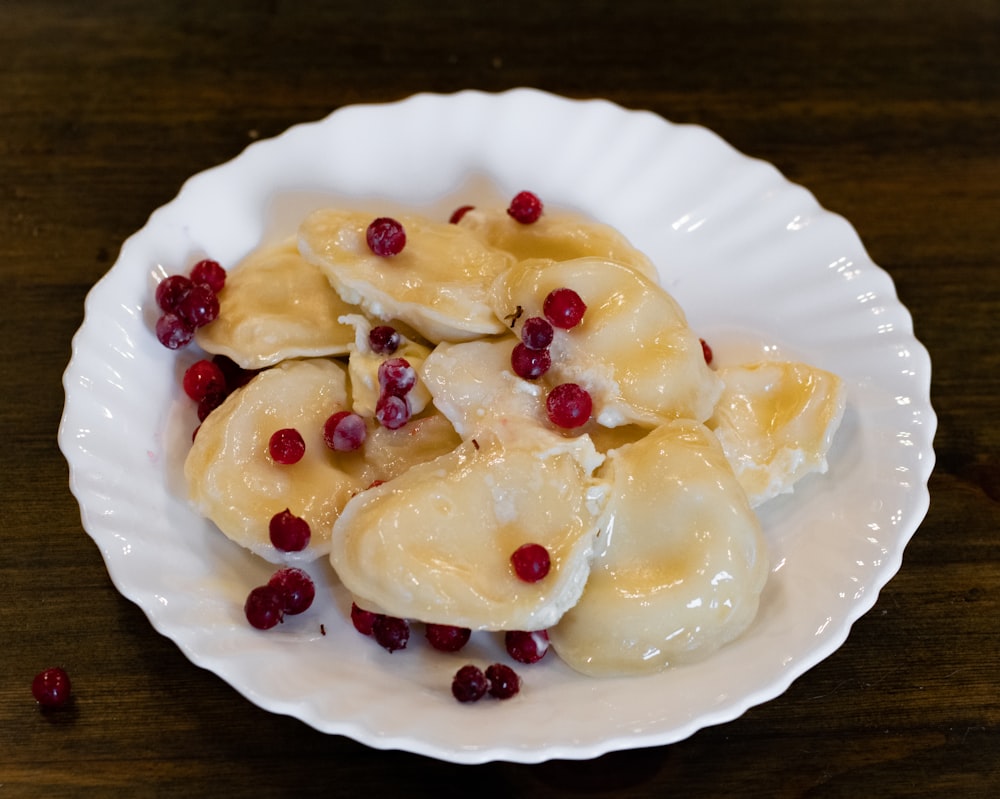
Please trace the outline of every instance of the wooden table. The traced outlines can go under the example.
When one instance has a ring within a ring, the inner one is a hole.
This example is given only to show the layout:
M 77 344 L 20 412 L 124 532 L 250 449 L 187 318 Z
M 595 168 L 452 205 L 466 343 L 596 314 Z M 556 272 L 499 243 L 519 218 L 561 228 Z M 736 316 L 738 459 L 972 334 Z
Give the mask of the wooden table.
M 0 253 L 3 277 L 2 518 L 0 533 L 0 797 L 101 795 L 360 796 L 516 795 L 985 797 L 1000 794 L 1000 423 L 1000 358 L 994 339 L 1000 294 L 1000 5 L 984 1 L 673 2 L 669 0 L 471 3 L 450 0 L 354 3 L 8 0 L 0 7 Z M 64 399 L 60 380 L 88 290 L 115 261 L 120 244 L 192 174 L 230 159 L 251 142 L 350 103 L 399 99 L 418 91 L 499 90 L 524 84 L 574 97 L 597 96 L 712 128 L 745 153 L 768 160 L 855 225 L 874 260 L 890 272 L 934 363 L 933 400 L 939 419 L 931 507 L 896 576 L 839 651 L 794 683 L 782 697 L 672 746 L 610 755 L 588 762 L 460 767 L 405 753 L 377 751 L 256 708 L 215 676 L 194 666 L 112 585 L 96 547 L 84 532 L 55 437 Z M 68 665 L 78 688 L 73 710 L 43 716 L 29 694 L 34 672 L 56 662 Z

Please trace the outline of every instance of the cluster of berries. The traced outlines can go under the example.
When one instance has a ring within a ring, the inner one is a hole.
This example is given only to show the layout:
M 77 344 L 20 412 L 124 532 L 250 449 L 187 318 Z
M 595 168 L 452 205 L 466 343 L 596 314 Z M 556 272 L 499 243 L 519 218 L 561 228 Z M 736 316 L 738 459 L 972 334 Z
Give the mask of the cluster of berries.
M 191 270 L 189 276 L 179 275 L 168 276 L 158 284 L 154 295 L 161 312 L 155 327 L 157 338 L 167 348 L 175 350 L 184 347 L 192 340 L 195 330 L 215 320 L 219 313 L 219 293 L 225 285 L 226 271 L 217 261 L 205 259 L 195 264 Z

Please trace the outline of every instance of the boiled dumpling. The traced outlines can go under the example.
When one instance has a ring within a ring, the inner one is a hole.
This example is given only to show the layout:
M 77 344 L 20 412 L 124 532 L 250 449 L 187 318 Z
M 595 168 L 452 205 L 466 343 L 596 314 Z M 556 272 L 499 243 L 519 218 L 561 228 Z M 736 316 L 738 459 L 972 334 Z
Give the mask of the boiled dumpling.
M 722 384 L 705 362 L 700 341 L 690 328 L 680 307 L 666 291 L 630 267 L 598 258 L 582 258 L 559 262 L 541 260 L 523 261 L 497 278 L 491 291 L 495 312 L 499 318 L 510 318 L 520 310 L 516 328 L 527 318 L 541 315 L 544 298 L 554 289 L 566 287 L 577 292 L 588 307 L 581 323 L 568 331 L 557 329 L 550 349 L 552 364 L 546 382 L 577 382 L 592 394 L 597 423 L 610 427 L 634 423 L 650 428 L 679 417 L 704 421 L 711 415 Z
M 346 354 L 354 336 L 353 328 L 339 321 L 339 317 L 358 310 L 343 301 L 318 267 L 305 261 L 299 254 L 295 242 L 291 241 L 254 251 L 228 273 L 226 283 L 219 295 L 220 311 L 217 320 L 196 331 L 196 343 L 207 352 L 226 355 L 245 369 L 258 369 L 273 365 L 287 358 Z
M 845 392 L 842 381 L 835 374 L 801 363 L 773 361 L 718 369 L 725 387 L 708 426 L 714 430 L 741 484 L 755 507 L 778 494 L 792 491 L 794 484 L 807 474 L 827 471 L 826 457 L 845 410 Z
M 579 602 L 549 633 L 553 648 L 572 668 L 592 676 L 651 674 L 673 665 L 702 659 L 742 633 L 754 619 L 768 570 L 768 560 L 760 526 L 716 439 L 705 426 L 682 419 L 656 429 L 640 440 L 611 452 L 597 476 L 610 483 L 610 498 L 601 524 L 603 548 L 593 565 L 587 586 Z
M 513 258 L 508 253 L 489 247 L 475 234 L 457 225 L 435 222 L 416 216 L 398 216 L 406 234 L 406 246 L 398 255 L 387 257 L 373 255 L 366 242 L 366 231 L 373 218 L 370 214 L 334 209 L 315 211 L 299 226 L 299 250 L 309 261 L 320 266 L 343 300 L 361 306 L 369 315 L 382 320 L 401 319 L 431 342 L 466 340 L 503 331 L 503 325 L 493 314 L 487 302 L 487 288 L 494 277 L 512 264 Z

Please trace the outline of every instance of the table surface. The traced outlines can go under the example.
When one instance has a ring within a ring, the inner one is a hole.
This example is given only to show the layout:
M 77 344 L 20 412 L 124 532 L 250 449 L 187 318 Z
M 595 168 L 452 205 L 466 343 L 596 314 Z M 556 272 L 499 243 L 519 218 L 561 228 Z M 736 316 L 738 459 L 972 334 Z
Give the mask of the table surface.
M 1000 363 L 993 337 L 1000 299 L 1000 5 L 989 0 L 766 2 L 521 2 L 167 2 L 7 0 L 0 8 L 0 262 L 8 302 L 2 315 L 4 364 L 0 597 L 0 797 L 147 794 L 435 796 L 450 789 L 501 796 L 975 796 L 1000 795 L 1000 470 L 997 419 Z M 907 550 L 901 569 L 838 651 L 795 682 L 783 696 L 679 743 L 578 762 L 457 766 L 406 753 L 377 751 L 258 709 L 216 676 L 191 664 L 112 584 L 97 548 L 83 530 L 55 438 L 64 400 L 60 380 L 88 290 L 115 261 L 119 247 L 190 175 L 234 157 L 250 142 L 356 102 L 397 100 L 418 91 L 499 90 L 528 85 L 573 97 L 600 97 L 713 129 L 741 151 L 767 160 L 854 224 L 874 261 L 890 273 L 934 364 L 932 398 L 939 420 L 929 513 Z M 72 708 L 43 715 L 30 696 L 31 677 L 54 662 L 68 666 L 77 687 Z

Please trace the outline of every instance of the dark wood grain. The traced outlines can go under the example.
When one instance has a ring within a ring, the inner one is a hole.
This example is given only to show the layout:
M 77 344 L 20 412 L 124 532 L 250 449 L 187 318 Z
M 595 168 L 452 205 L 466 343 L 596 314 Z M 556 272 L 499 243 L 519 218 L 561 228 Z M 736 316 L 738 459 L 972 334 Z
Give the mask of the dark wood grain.
M 555 796 L 982 797 L 1000 795 L 1000 440 L 1000 360 L 995 335 L 1000 296 L 1000 5 L 988 0 L 762 2 L 418 2 L 167 2 L 6 0 L 0 7 L 0 250 L 3 358 L 0 556 L 0 797 L 104 795 L 345 796 L 437 796 L 451 788 L 470 795 Z M 498 90 L 523 85 L 650 109 L 674 121 L 706 124 L 744 152 L 768 160 L 854 224 L 874 260 L 889 271 L 935 364 L 932 395 L 939 418 L 931 507 L 896 576 L 841 649 L 771 702 L 672 746 L 615 754 L 587 762 L 459 767 L 404 753 L 380 752 L 256 708 L 214 675 L 196 668 L 113 587 L 96 547 L 83 531 L 55 436 L 62 408 L 61 377 L 88 290 L 114 261 L 121 243 L 191 175 L 233 157 L 251 142 L 350 103 L 399 99 L 418 91 Z M 55 662 L 72 668 L 77 698 L 69 711 L 41 714 L 28 693 L 33 673 Z

